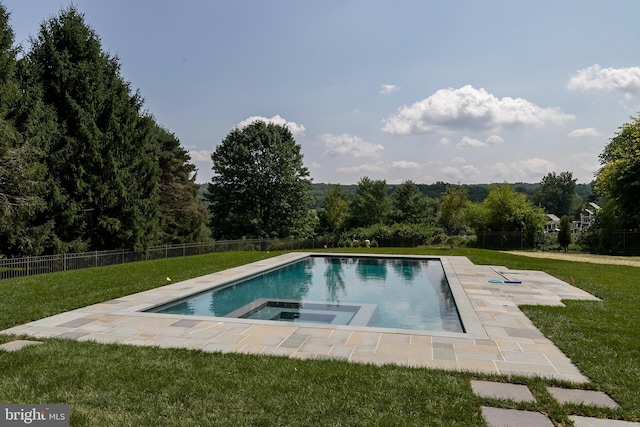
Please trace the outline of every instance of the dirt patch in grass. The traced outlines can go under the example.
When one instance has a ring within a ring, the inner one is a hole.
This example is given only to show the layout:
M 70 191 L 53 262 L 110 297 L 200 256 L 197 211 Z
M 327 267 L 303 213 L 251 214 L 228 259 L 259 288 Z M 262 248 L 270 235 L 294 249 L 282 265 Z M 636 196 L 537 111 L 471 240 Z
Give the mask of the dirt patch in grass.
M 573 253 L 536 252 L 519 251 L 504 251 L 507 253 L 523 256 L 538 258 L 559 259 L 569 261 L 586 262 L 598 264 L 619 265 L 625 265 L 629 266 L 640 267 L 640 257 L 627 257 Z

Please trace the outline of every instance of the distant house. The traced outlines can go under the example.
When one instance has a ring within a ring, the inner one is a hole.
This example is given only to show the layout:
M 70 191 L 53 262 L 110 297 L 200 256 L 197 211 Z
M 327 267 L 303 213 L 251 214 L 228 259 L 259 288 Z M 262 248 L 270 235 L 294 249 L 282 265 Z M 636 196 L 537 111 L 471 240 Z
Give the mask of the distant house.
M 593 202 L 589 202 L 581 212 L 580 215 L 580 224 L 579 228 L 582 229 L 589 227 L 595 218 L 596 213 L 601 210 L 600 206 Z
M 544 227 L 544 231 L 548 233 L 551 232 L 558 232 L 560 228 L 560 218 L 553 214 L 547 214 L 547 222 Z

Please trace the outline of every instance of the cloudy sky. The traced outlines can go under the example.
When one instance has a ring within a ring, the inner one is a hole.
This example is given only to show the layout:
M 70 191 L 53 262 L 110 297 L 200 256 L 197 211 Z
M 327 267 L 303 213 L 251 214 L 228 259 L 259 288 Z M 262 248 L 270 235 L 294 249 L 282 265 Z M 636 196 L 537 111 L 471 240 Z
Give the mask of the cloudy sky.
M 207 182 L 212 176 L 210 154 L 230 130 L 259 118 L 287 125 L 300 145 L 314 182 L 352 184 L 366 176 L 396 184 L 409 179 L 419 183 L 447 182 L 454 183 L 538 182 L 548 172 L 571 171 L 579 183 L 589 183 L 599 166 L 598 156 L 619 127 L 640 111 L 640 4 L 637 0 L 595 1 L 461 0 L 339 1 L 285 0 L 263 1 L 73 0 L 102 40 L 104 49 L 120 58 L 123 76 L 144 96 L 146 109 L 179 138 L 199 169 L 197 182 Z M 53 0 L 0 0 L 8 8 L 17 43 L 28 49 L 30 36 L 36 36 L 41 22 L 70 3 Z

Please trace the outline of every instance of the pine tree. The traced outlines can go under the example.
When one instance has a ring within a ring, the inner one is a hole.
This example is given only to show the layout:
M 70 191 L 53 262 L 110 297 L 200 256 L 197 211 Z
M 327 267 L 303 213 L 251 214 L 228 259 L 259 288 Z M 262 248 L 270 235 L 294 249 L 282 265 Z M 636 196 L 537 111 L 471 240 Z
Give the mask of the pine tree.
M 0 3 L 0 254 L 9 254 L 14 255 L 27 254 L 36 255 L 43 252 L 50 234 L 50 224 L 44 223 L 34 226 L 34 219 L 43 211 L 45 206 L 41 196 L 45 187 L 43 183 L 44 172 L 40 152 L 30 139 L 21 133 L 17 127 L 21 107 L 26 96 L 20 90 L 16 57 L 18 49 L 13 46 L 14 40 L 13 32 L 9 25 L 9 15 Z
M 159 189 L 161 216 L 161 225 L 159 239 L 159 243 L 171 244 L 195 242 L 206 240 L 211 233 L 207 225 L 208 215 L 206 209 L 197 196 L 199 185 L 195 183 L 196 175 L 196 167 L 191 163 L 189 153 L 181 146 L 178 138 L 172 133 L 156 124 L 154 132 L 154 139 L 159 147 L 159 153 L 158 160 L 161 173 L 159 184 Z
M 157 190 L 159 175 L 157 146 L 152 140 L 154 121 L 141 112 L 143 101 L 138 93 L 132 93 L 129 84 L 121 77 L 118 59 L 103 51 L 99 37 L 84 21 L 84 16 L 71 6 L 42 23 L 38 37 L 33 39 L 31 51 L 24 58 L 24 75 L 31 85 L 38 85 L 44 105 L 44 110 L 52 112 L 58 131 L 47 141 L 42 141 L 46 156 L 47 181 L 49 185 L 48 202 L 49 217 L 54 221 L 54 251 L 86 248 L 97 249 L 130 248 L 141 249 L 156 242 L 160 217 Z

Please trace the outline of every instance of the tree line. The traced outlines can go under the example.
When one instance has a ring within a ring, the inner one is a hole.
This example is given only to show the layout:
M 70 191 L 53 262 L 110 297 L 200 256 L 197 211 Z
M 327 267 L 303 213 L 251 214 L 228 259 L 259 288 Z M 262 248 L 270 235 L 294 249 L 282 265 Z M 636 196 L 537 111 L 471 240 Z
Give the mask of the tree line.
M 589 231 L 593 233 L 602 231 L 604 226 L 637 228 L 638 221 L 637 184 L 633 182 L 638 164 L 629 158 L 634 152 L 631 148 L 640 141 L 636 133 L 629 133 L 628 126 L 638 127 L 637 121 L 633 124 L 623 126 L 623 130 L 611 142 L 601 157 L 603 166 L 596 175 L 595 188 L 601 191 L 594 194 L 590 185 L 578 186 L 571 172 L 549 172 L 538 184 L 492 184 L 485 186 L 470 186 L 435 183 L 434 188 L 442 187 L 437 198 L 426 195 L 422 186 L 409 180 L 391 187 L 383 180 L 375 180 L 365 176 L 347 190 L 340 184 L 320 185 L 323 192 L 320 202 L 313 194 L 313 186 L 298 145 L 287 128 L 259 121 L 231 132 L 212 154 L 214 176 L 204 192 L 209 208 L 212 236 L 217 239 L 263 238 L 319 238 L 337 240 L 340 245 L 351 245 L 354 241 L 400 238 L 409 238 L 419 242 L 435 244 L 450 243 L 458 236 L 519 232 L 528 247 L 534 247 L 549 220 L 548 213 L 557 216 L 560 233 L 554 235 L 558 244 L 566 249 L 571 241 L 571 220 L 578 218 L 587 201 L 596 200 L 604 206 Z M 469 187 L 487 193 L 472 200 L 469 196 Z M 624 157 L 611 163 L 608 159 L 613 155 Z M 619 179 L 626 179 L 626 185 L 617 185 Z M 607 184 L 613 175 L 617 182 Z M 611 186 L 625 196 L 616 195 Z
M 214 175 L 203 194 L 208 203 L 212 236 L 217 239 L 268 238 L 325 238 L 348 245 L 354 241 L 384 239 L 398 237 L 411 238 L 420 242 L 443 243 L 458 235 L 472 235 L 491 231 L 500 232 L 520 231 L 532 242 L 547 222 L 547 212 L 563 217 L 574 216 L 583 208 L 584 199 L 578 195 L 576 181 L 570 172 L 548 173 L 530 194 L 523 193 L 520 185 L 498 184 L 471 187 L 487 193 L 474 201 L 469 198 L 469 186 L 435 183 L 434 188 L 442 187 L 439 197 L 430 197 L 419 184 L 409 181 L 390 187 L 385 180 L 376 180 L 364 177 L 348 191 L 340 184 L 321 186 L 324 192 L 319 207 L 312 196 L 313 187 L 299 147 L 288 128 L 278 125 L 257 121 L 241 129 L 234 129 L 212 153 Z
M 546 212 L 562 217 L 562 227 L 593 197 L 603 207 L 591 231 L 602 243 L 607 230 L 618 228 L 637 229 L 640 216 L 640 119 L 632 118 L 606 146 L 591 194 L 591 186 L 578 186 L 571 172 L 549 173 L 537 184 L 469 186 L 438 183 L 427 185 L 408 181 L 391 186 L 384 181 L 363 177 L 355 186 L 327 185 L 321 198 L 317 196 L 300 148 L 287 127 L 259 121 L 231 131 L 211 154 L 214 176 L 199 199 L 200 186 L 195 183 L 196 169 L 176 135 L 157 122 L 153 115 L 143 109 L 143 97 L 121 76 L 119 60 L 103 50 L 100 39 L 73 5 L 43 22 L 27 50 L 14 46 L 14 36 L 6 9 L 0 3 L 0 255 L 24 255 L 124 248 L 143 250 L 151 245 L 222 239 L 261 238 L 311 238 L 328 237 L 347 245 L 357 240 L 398 237 L 433 243 L 453 242 L 455 237 L 488 232 L 520 232 L 533 241 L 546 222 Z
M 73 5 L 41 23 L 37 36 L 30 38 L 30 47 L 26 50 L 16 47 L 7 9 L 0 3 L 0 253 L 7 255 L 52 253 L 104 249 L 129 248 L 140 249 L 157 243 L 176 243 L 202 240 L 208 236 L 207 211 L 197 199 L 196 169 L 177 137 L 157 122 L 151 114 L 143 109 L 143 98 L 122 76 L 118 59 L 103 50 L 99 37 Z

